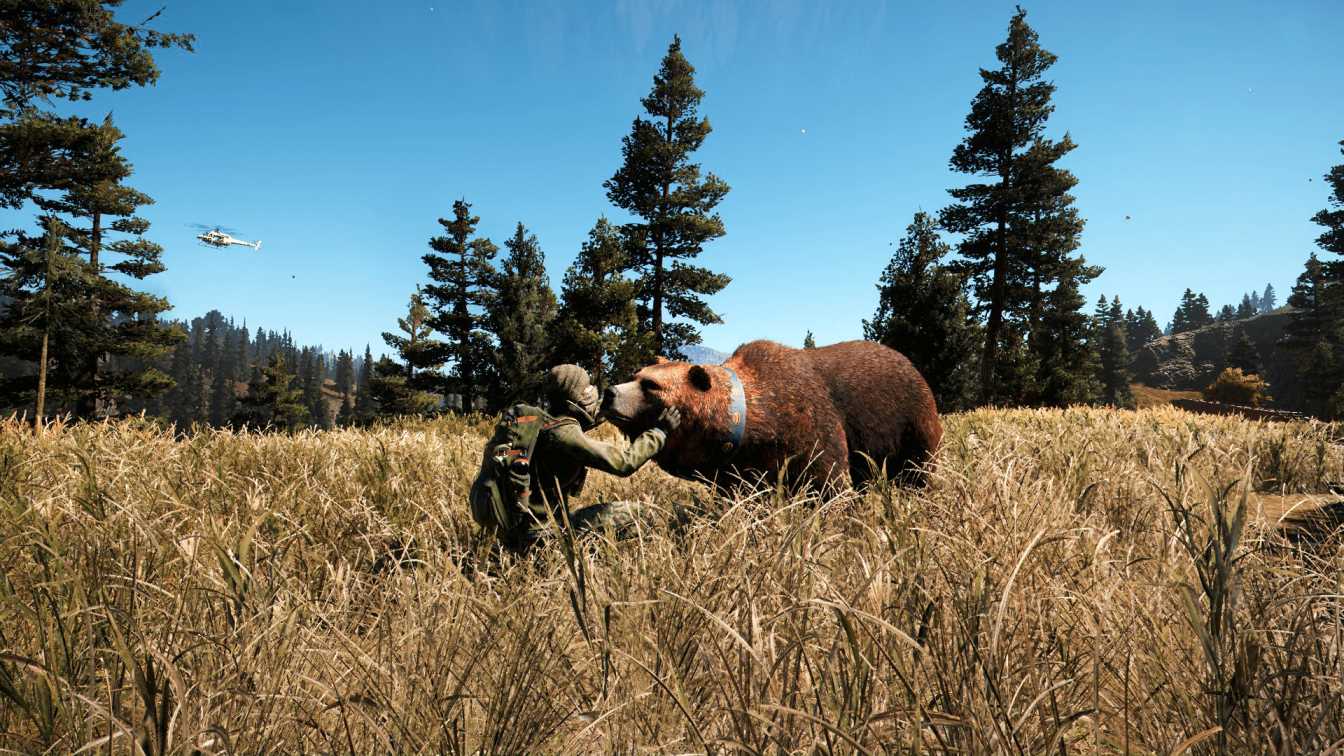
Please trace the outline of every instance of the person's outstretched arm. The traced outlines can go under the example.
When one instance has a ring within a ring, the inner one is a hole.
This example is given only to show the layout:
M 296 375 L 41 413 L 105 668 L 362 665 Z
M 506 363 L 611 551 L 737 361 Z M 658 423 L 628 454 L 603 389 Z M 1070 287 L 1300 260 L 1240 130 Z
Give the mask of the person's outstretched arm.
M 567 423 L 554 430 L 557 448 L 574 462 L 621 477 L 626 477 L 634 473 L 661 450 L 667 438 L 667 431 L 676 427 L 680 415 L 674 410 L 666 410 L 659 421 L 659 426 L 646 431 L 625 447 L 595 440 L 586 436 L 576 424 Z

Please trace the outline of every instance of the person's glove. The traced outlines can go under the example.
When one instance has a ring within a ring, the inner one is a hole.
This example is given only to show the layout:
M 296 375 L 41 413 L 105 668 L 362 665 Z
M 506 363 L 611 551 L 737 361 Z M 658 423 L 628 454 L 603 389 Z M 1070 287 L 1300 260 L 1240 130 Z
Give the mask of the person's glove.
M 668 433 L 675 431 L 680 424 L 681 420 L 681 412 L 675 407 L 669 406 L 664 409 L 657 420 L 656 426 Z

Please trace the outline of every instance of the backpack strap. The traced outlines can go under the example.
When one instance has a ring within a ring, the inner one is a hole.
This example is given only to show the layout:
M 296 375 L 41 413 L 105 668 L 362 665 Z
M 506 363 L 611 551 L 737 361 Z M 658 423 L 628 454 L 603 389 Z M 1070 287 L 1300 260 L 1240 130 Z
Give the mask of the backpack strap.
M 541 430 L 546 431 L 568 424 L 580 424 L 577 419 L 564 415 L 554 418 L 543 424 Z

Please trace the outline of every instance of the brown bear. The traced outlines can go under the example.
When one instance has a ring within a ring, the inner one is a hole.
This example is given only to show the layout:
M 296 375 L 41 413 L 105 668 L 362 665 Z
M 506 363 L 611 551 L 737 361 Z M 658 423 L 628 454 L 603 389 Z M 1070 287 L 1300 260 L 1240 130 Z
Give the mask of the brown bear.
M 662 361 L 639 371 L 631 381 L 607 389 L 602 414 L 630 438 L 652 427 L 665 406 L 677 406 L 683 419 L 654 460 L 665 470 L 679 477 L 710 480 L 725 488 L 740 480 L 782 482 L 791 487 L 808 486 L 832 492 L 849 480 L 856 487 L 871 478 L 874 463 L 904 482 L 919 484 L 943 434 L 933 395 L 923 377 L 902 354 L 872 341 L 851 341 L 803 351 L 764 340 L 742 344 L 722 366 Z

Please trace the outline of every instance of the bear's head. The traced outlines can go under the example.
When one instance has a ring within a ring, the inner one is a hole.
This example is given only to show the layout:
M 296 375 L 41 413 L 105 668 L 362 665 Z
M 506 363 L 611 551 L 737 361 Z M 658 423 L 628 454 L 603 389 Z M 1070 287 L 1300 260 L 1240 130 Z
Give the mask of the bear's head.
M 705 366 L 670 361 L 660 358 L 658 363 L 640 370 L 631 381 L 609 387 L 604 395 L 601 415 L 627 435 L 633 437 L 655 426 L 663 410 L 670 406 L 678 408 L 682 413 L 683 421 L 694 423 L 706 415 L 714 402 L 714 378 Z
M 725 445 L 732 439 L 734 426 L 730 410 L 732 383 L 729 371 L 720 366 L 707 366 L 661 360 L 656 364 L 642 369 L 628 382 L 610 387 L 604 397 L 602 415 L 631 439 L 656 425 L 659 417 L 666 407 L 675 407 L 682 413 L 679 427 L 671 433 L 656 460 L 663 469 L 679 477 L 694 478 L 698 472 L 710 471 L 733 448 Z

